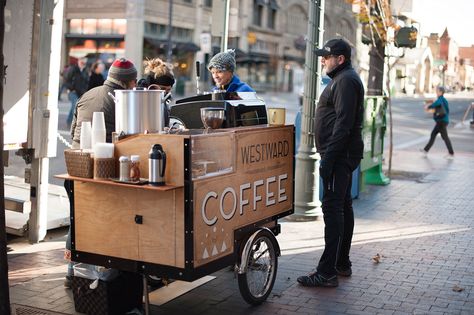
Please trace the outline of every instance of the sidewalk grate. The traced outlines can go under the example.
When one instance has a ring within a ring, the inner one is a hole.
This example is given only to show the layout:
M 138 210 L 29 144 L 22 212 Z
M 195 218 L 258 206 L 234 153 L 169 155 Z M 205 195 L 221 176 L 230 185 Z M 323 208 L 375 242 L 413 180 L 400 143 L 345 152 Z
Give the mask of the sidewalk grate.
M 12 304 L 11 307 L 11 314 L 14 315 L 62 315 L 65 313 L 60 313 L 42 309 L 24 305 Z

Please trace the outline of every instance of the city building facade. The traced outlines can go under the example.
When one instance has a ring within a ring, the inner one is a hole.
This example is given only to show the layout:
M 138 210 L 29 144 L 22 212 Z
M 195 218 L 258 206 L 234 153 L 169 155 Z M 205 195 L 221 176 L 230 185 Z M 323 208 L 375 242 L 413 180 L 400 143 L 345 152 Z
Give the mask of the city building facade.
M 132 60 L 141 73 L 141 61 L 147 58 L 159 57 L 172 63 L 178 80 L 176 88 L 179 94 L 192 93 L 196 74 L 195 61 L 201 61 L 201 80 L 206 89 L 211 83 L 211 78 L 205 67 L 211 57 L 221 49 L 221 37 L 216 34 L 216 26 L 224 11 L 217 11 L 219 0 L 103 0 L 99 2 L 92 0 L 75 1 L 66 0 L 65 13 L 63 64 L 69 64 L 79 57 L 87 56 L 91 62 L 101 58 L 108 65 L 117 57 L 126 57 Z M 296 91 L 303 85 L 309 1 L 303 0 L 230 0 L 228 38 L 228 47 L 236 50 L 237 74 L 258 91 Z M 325 21 L 324 41 L 334 37 L 344 38 L 357 47 L 357 38 L 358 26 L 350 5 L 344 0 L 326 1 L 324 17 Z M 169 38 L 169 25 L 172 30 Z

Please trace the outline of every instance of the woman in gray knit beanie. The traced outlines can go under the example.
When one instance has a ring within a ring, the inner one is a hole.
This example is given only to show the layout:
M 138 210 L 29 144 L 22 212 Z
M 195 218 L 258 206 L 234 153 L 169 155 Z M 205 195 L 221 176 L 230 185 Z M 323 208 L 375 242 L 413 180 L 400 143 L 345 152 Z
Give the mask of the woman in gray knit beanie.
M 239 77 L 234 74 L 236 66 L 235 56 L 235 52 L 233 49 L 229 49 L 229 50 L 219 53 L 212 57 L 208 65 L 208 70 L 211 72 L 213 80 L 216 85 L 212 90 L 214 91 L 219 90 L 225 90 L 228 92 L 255 92 L 249 85 L 244 82 L 240 81 Z

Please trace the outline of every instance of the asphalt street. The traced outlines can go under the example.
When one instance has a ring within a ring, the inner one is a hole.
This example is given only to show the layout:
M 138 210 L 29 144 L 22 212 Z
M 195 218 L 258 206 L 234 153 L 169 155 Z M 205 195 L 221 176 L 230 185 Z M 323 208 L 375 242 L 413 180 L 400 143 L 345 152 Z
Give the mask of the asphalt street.
M 425 99 L 432 99 L 434 95 L 410 97 L 405 96 L 392 98 L 393 132 L 393 149 L 420 148 L 428 141 L 433 124 L 430 114 L 423 111 L 423 104 Z M 446 95 L 450 105 L 450 116 L 451 122 L 448 130 L 454 146 L 454 151 L 474 152 L 474 147 L 472 143 L 472 134 L 467 122 L 460 124 L 467 107 L 474 99 L 474 94 L 459 93 L 451 95 Z M 70 134 L 65 122 L 70 105 L 65 94 L 59 104 L 57 151 L 56 157 L 50 159 L 49 183 L 62 185 L 62 180 L 54 179 L 54 174 L 61 174 L 66 172 L 63 151 L 67 148 L 65 144 L 71 142 Z M 298 95 L 294 93 L 264 93 L 259 95 L 265 102 L 268 107 L 284 107 L 286 111 L 286 123 L 294 123 L 296 115 L 301 108 L 298 104 Z M 27 166 L 21 157 L 16 156 L 11 151 L 9 159 L 9 165 L 5 170 L 5 175 L 24 177 L 24 170 Z M 440 150 L 444 147 L 444 143 L 439 138 L 432 150 Z M 388 148 L 389 138 L 385 139 L 385 147 Z M 472 118 L 472 111 L 468 118 Z M 389 131 L 387 127 L 387 137 Z

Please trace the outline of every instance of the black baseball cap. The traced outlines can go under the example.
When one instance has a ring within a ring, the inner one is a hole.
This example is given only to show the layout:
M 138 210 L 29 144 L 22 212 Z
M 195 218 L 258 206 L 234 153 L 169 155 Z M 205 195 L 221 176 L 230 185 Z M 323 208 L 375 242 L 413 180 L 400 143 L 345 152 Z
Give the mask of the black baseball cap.
M 345 40 L 341 39 L 332 39 L 328 41 L 327 41 L 322 48 L 323 49 L 315 49 L 314 52 L 317 56 L 340 55 L 345 55 L 346 59 L 350 59 L 351 55 L 351 48 L 350 46 Z

